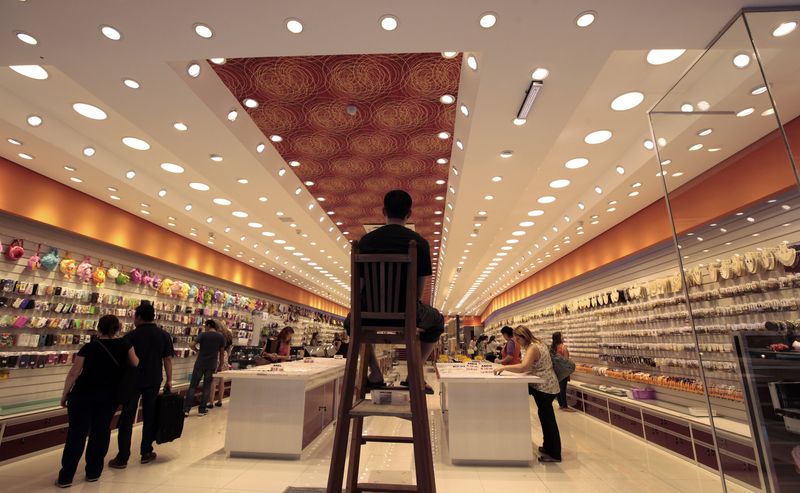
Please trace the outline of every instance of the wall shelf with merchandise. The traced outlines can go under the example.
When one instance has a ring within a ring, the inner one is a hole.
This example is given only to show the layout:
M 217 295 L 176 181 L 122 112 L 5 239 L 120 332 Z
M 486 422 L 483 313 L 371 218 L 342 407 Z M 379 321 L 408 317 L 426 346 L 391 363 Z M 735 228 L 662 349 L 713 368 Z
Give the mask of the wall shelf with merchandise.
M 700 355 L 697 350 L 688 308 L 672 244 L 661 245 L 565 283 L 493 315 L 487 322 L 487 334 L 496 334 L 503 325 L 528 324 L 542 340 L 549 342 L 553 332 L 561 331 L 577 366 L 573 379 L 586 383 L 624 388 L 650 387 L 656 390 L 657 400 L 668 406 L 705 408 L 704 389 L 699 366 L 703 365 L 714 410 L 724 417 L 746 421 L 740 377 L 731 335 L 738 330 L 761 331 L 781 326 L 793 326 L 800 301 L 800 274 L 796 273 L 800 258 L 791 247 L 800 237 L 790 224 L 800 219 L 800 200 L 794 195 L 780 201 L 761 204 L 681 237 L 683 261 Z
M 194 359 L 189 346 L 208 318 L 224 323 L 234 333 L 234 344 L 250 345 L 263 312 L 283 313 L 296 317 L 302 315 L 325 317 L 330 315 L 306 307 L 289 304 L 226 282 L 52 228 L 0 214 L 0 242 L 5 253 L 16 239 L 22 240 L 25 252 L 19 260 L 0 256 L 0 418 L 57 406 L 66 373 L 80 346 L 90 340 L 101 315 L 112 314 L 119 317 L 125 331 L 133 329 L 133 311 L 144 300 L 156 307 L 156 322 L 172 335 L 178 358 L 173 364 L 173 382 L 176 387 L 187 385 Z M 52 246 L 59 249 L 59 261 L 54 270 L 48 269 L 44 259 Z M 74 259 L 74 263 L 66 262 L 64 272 L 60 261 L 66 258 Z M 148 284 L 133 282 L 140 275 Z M 102 270 L 105 277 L 96 274 Z

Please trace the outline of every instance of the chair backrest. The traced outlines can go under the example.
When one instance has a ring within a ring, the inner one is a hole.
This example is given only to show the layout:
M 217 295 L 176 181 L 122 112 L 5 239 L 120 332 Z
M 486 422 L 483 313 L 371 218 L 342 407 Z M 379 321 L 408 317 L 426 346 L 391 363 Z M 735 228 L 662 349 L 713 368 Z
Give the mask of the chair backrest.
M 410 309 L 415 309 L 417 280 L 416 242 L 411 240 L 407 253 L 360 253 L 357 241 L 353 243 L 351 259 L 353 314 L 357 309 L 361 318 L 373 320 L 403 320 Z

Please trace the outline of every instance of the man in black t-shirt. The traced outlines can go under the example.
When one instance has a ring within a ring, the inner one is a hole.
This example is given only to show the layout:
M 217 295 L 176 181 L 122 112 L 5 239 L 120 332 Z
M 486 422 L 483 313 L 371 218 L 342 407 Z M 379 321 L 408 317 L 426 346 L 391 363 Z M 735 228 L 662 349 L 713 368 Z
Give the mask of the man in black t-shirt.
M 393 190 L 385 194 L 383 214 L 387 224 L 363 236 L 359 243 L 359 253 L 406 253 L 412 240 L 416 242 L 417 250 L 417 296 L 421 298 L 426 281 L 432 274 L 432 264 L 429 244 L 424 237 L 404 226 L 411 215 L 412 200 L 409 194 L 402 190 Z M 416 310 L 416 326 L 424 331 L 420 335 L 422 359 L 423 364 L 430 356 L 444 330 L 444 318 L 435 308 L 423 303 L 418 298 Z M 369 380 L 371 386 L 383 386 L 383 376 L 370 345 L 369 356 L 370 367 Z M 345 322 L 345 328 L 349 331 L 349 315 Z M 426 392 L 433 394 L 432 389 L 426 385 Z
M 212 385 L 213 373 L 221 370 L 220 365 L 223 361 L 226 342 L 225 337 L 218 330 L 217 322 L 210 319 L 205 322 L 206 331 L 198 335 L 192 345 L 192 349 L 197 353 L 197 357 L 190 380 L 190 385 L 184 403 L 184 415 L 188 416 L 195 399 L 196 389 L 202 377 L 203 385 L 202 399 L 199 406 L 199 416 L 205 416 L 208 412 L 208 404 L 210 397 Z
M 138 406 L 139 395 L 142 399 L 142 415 L 143 427 L 140 451 L 142 465 L 151 462 L 157 458 L 152 446 L 155 438 L 156 399 L 162 382 L 162 365 L 166 375 L 165 392 L 171 392 L 173 346 L 171 336 L 154 323 L 155 311 L 151 304 L 142 304 L 135 310 L 134 321 L 136 328 L 125 336 L 135 351 L 139 359 L 138 374 L 138 391 L 129 402 L 123 404 L 118 427 L 118 444 L 119 450 L 117 456 L 109 462 L 109 468 L 124 469 L 127 465 L 130 454 L 132 429 Z

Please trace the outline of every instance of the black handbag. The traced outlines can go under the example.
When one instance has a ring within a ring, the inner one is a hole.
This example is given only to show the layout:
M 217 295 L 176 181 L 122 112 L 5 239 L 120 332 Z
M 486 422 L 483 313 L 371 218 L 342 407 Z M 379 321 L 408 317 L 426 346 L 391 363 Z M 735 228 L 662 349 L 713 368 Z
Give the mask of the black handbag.
M 123 364 L 119 363 L 106 346 L 99 342 L 95 341 L 106 352 L 117 367 L 121 368 L 121 377 L 117 391 L 116 400 L 117 403 L 126 403 L 137 396 L 138 386 L 138 381 L 137 368 L 130 365 L 127 361 Z
M 551 358 L 553 369 L 559 382 L 567 378 L 575 371 L 576 367 L 575 363 L 568 359 L 556 353 L 551 352 Z

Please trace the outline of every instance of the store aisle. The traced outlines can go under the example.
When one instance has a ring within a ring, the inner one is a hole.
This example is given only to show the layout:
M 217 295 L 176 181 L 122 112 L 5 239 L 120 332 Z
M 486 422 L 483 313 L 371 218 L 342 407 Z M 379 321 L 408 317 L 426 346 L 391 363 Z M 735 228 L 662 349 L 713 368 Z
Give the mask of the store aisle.
M 428 403 L 436 419 L 432 420 L 438 492 L 568 493 L 627 493 L 643 491 L 650 493 L 707 493 L 721 491 L 718 478 L 682 460 L 660 451 L 579 413 L 558 413 L 565 453 L 563 463 L 545 466 L 537 463 L 529 467 L 470 467 L 449 465 L 447 446 L 441 435 L 443 431 L 438 398 L 431 396 Z M 158 461 L 144 466 L 132 460 L 127 470 L 105 470 L 98 484 L 84 483 L 81 463 L 72 492 L 159 493 L 216 493 L 251 492 L 281 493 L 290 488 L 322 488 L 326 484 L 333 431 L 330 427 L 304 453 L 301 461 L 229 459 L 223 450 L 227 407 L 214 409 L 207 417 L 190 416 L 187 420 L 183 437 L 176 442 L 157 447 Z M 62 451 L 58 450 L 0 467 L 0 480 L 4 493 L 55 491 L 53 484 Z M 408 445 L 368 444 L 363 458 L 362 479 L 372 482 L 413 482 L 411 449 Z M 389 434 L 408 433 L 408 422 L 392 418 L 376 418 L 367 425 L 368 431 Z M 491 437 L 490 428 L 503 425 L 487 419 L 487 437 Z M 534 421 L 534 443 L 540 443 L 537 421 Z M 737 493 L 748 491 L 732 484 L 728 491 Z M 138 444 L 138 429 L 134 437 L 134 445 Z M 117 449 L 113 443 L 109 456 Z

